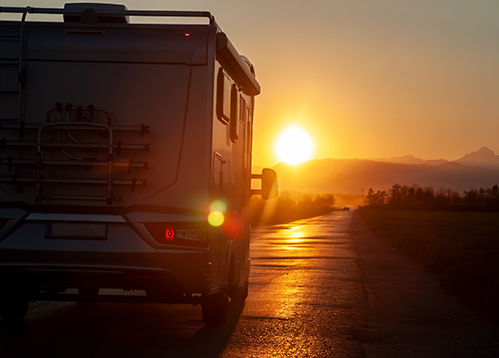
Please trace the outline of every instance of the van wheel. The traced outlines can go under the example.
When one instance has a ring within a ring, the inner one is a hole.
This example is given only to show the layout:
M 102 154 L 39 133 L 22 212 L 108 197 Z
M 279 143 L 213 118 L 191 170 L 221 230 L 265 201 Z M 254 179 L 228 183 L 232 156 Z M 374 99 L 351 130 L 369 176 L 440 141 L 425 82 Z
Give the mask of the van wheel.
M 220 325 L 224 323 L 226 319 L 228 306 L 228 292 L 225 290 L 217 294 L 204 297 L 202 304 L 202 314 L 204 322 L 208 325 Z
M 247 297 L 248 295 L 249 281 L 247 280 L 246 279 L 242 286 L 232 287 L 230 289 L 230 297 L 232 300 L 239 301 L 239 302 L 244 301 Z
M 27 296 L 21 292 L 0 292 L 0 316 L 4 321 L 9 322 L 15 322 L 20 321 L 23 319 L 27 312 L 29 304 L 29 300 Z

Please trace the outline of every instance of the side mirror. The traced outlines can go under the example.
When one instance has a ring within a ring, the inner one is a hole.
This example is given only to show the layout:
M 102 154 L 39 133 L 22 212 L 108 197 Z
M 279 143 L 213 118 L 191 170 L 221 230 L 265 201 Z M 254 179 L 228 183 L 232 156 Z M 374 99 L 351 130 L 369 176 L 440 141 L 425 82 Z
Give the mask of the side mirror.
M 252 195 L 261 195 L 264 200 L 272 199 L 278 196 L 278 185 L 277 174 L 273 169 L 265 168 L 262 170 L 262 174 L 252 174 L 251 177 L 253 179 L 261 179 L 261 190 L 252 190 Z

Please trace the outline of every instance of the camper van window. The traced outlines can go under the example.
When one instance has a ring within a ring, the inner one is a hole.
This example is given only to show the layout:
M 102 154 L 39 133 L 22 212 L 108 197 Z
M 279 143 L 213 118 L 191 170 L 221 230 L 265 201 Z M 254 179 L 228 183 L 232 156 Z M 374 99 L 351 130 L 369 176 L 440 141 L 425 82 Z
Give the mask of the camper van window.
M 245 110 L 247 110 L 247 115 L 245 119 L 246 119 L 245 130 L 244 137 L 245 135 L 245 169 L 251 171 L 251 160 L 252 138 L 252 131 L 251 114 L 249 106 L 245 106 Z
M 231 90 L 231 105 L 230 128 L 230 137 L 232 142 L 237 142 L 239 138 L 239 108 L 238 103 L 239 99 L 239 95 L 236 84 L 233 84 Z
M 231 113 L 231 84 L 230 80 L 225 72 L 220 68 L 217 81 L 217 116 L 220 121 L 226 124 L 229 122 Z
M 247 115 L 247 111 L 246 107 L 247 107 L 246 103 L 243 97 L 241 95 L 240 99 L 239 116 L 240 123 L 241 122 L 243 125 L 246 121 Z

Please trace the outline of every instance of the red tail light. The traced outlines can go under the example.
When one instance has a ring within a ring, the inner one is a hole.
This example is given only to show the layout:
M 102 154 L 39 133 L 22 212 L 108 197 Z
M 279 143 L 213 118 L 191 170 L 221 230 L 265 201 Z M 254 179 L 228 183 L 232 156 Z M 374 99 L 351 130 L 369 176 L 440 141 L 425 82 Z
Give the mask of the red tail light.
M 173 227 L 169 226 L 165 228 L 165 240 L 169 241 L 174 239 L 175 235 L 175 233 Z
M 184 222 L 176 223 L 160 223 L 144 223 L 146 228 L 157 243 L 161 245 L 172 245 L 196 247 L 208 247 L 207 236 L 206 223 L 182 223 Z

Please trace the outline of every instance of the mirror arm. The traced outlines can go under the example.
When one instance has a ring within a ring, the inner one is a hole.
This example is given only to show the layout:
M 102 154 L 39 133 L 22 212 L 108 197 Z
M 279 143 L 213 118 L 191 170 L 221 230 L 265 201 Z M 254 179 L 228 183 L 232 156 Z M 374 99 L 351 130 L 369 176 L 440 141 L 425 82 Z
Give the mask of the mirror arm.
M 262 195 L 262 191 L 263 192 L 261 189 L 252 189 L 251 192 L 251 196 L 258 195 Z M 262 179 L 262 174 L 251 174 L 251 179 Z
M 251 192 L 251 196 L 258 195 L 262 195 L 262 190 L 253 190 L 252 188 Z

